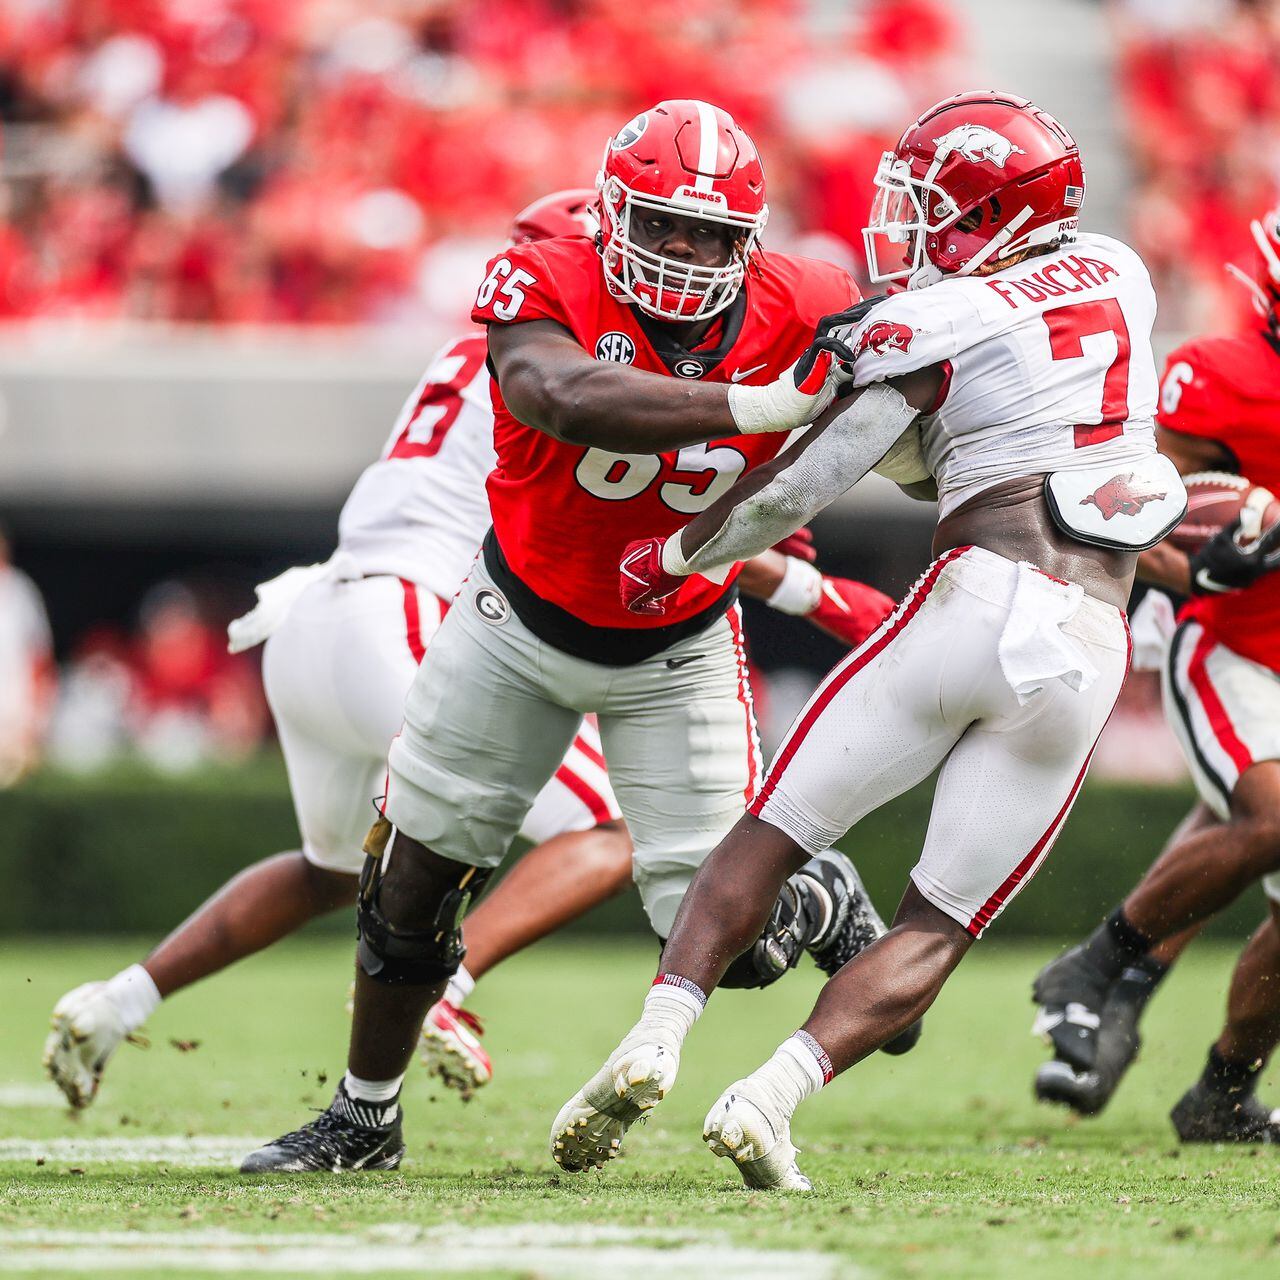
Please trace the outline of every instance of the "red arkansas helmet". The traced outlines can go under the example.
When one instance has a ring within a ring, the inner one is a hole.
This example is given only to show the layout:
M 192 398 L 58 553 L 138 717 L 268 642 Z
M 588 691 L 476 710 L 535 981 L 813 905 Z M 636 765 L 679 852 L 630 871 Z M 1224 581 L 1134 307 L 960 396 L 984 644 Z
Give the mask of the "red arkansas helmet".
M 593 188 L 559 190 L 535 200 L 516 215 L 510 233 L 511 244 L 515 245 L 568 235 L 593 237 L 600 228 L 597 210 L 598 194 Z
M 909 288 L 933 283 L 942 275 L 964 275 L 1029 247 L 1060 242 L 1073 236 L 1084 196 L 1084 174 L 1076 142 L 1057 120 L 1022 97 L 992 91 L 970 91 L 931 106 L 903 135 L 894 149 L 883 154 L 874 180 L 877 191 L 869 225 L 863 231 L 869 270 L 874 281 L 909 279 Z
M 601 200 L 602 259 L 610 292 L 629 300 L 650 316 L 669 321 L 690 321 L 721 313 L 736 298 L 768 215 L 762 166 L 754 143 L 725 110 L 696 99 L 665 100 L 630 120 L 607 144 L 598 181 Z M 654 210 L 727 225 L 736 232 L 731 260 L 722 267 L 696 266 L 643 249 L 632 239 L 632 218 Z
M 1255 308 L 1268 322 L 1273 329 L 1280 331 L 1280 207 L 1276 207 L 1261 218 L 1251 221 L 1250 229 L 1257 251 L 1253 272 L 1246 272 L 1234 264 L 1227 263 L 1227 270 L 1250 290 Z

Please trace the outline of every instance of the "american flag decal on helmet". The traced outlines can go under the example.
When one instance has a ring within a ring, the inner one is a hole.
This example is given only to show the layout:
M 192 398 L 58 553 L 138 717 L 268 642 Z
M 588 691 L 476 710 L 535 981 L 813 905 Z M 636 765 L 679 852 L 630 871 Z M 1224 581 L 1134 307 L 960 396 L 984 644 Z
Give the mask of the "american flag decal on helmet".
M 1084 187 L 1081 185 L 1067 185 L 1065 188 L 1063 202 L 1066 207 L 1077 208 L 1081 207 L 1084 196 Z

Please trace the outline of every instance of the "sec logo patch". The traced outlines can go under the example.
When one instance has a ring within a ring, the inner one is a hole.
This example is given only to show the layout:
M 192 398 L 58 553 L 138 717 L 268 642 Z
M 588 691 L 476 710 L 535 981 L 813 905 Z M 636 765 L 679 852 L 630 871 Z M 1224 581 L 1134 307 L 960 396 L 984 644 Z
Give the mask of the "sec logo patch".
M 630 364 L 634 361 L 636 350 L 634 343 L 628 335 L 619 331 L 611 331 L 604 334 L 598 339 L 595 350 L 595 355 L 598 360 Z
M 510 605 L 503 594 L 493 588 L 480 588 L 473 598 L 473 607 L 483 621 L 495 626 L 501 625 L 508 621 L 511 615 Z

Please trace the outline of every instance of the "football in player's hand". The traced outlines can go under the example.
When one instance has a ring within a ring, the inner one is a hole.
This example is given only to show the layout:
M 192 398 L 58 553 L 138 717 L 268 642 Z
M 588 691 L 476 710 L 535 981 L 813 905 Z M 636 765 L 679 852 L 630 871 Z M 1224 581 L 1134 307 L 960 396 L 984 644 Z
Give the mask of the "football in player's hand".
M 1194 554 L 1221 529 L 1241 517 L 1240 541 L 1250 541 L 1280 522 L 1280 502 L 1267 490 L 1253 484 L 1246 478 L 1226 472 L 1202 472 L 1183 477 L 1189 498 L 1186 516 L 1169 537 L 1170 543 L 1189 554 Z

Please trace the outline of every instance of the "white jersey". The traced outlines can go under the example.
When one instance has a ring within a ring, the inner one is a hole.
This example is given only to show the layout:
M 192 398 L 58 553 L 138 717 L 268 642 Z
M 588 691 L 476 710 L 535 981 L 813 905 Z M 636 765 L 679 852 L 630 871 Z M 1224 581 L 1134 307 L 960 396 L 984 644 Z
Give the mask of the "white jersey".
M 1110 237 L 1082 233 L 1074 242 L 986 277 L 949 277 L 929 287 L 892 296 L 872 310 L 848 338 L 857 353 L 854 383 L 864 385 L 937 364 L 947 374 L 937 405 L 919 422 L 925 462 L 939 487 L 940 518 L 996 483 L 1023 476 L 1127 464 L 1153 455 L 1157 378 L 1150 340 L 1157 304 L 1147 269 L 1135 251 Z
M 491 521 L 485 483 L 495 464 L 486 336 L 480 331 L 449 343 L 438 352 L 399 415 L 381 457 L 362 472 L 339 517 L 339 550 L 352 556 L 363 575 L 393 575 L 424 586 L 442 598 L 451 599 L 468 573 Z

